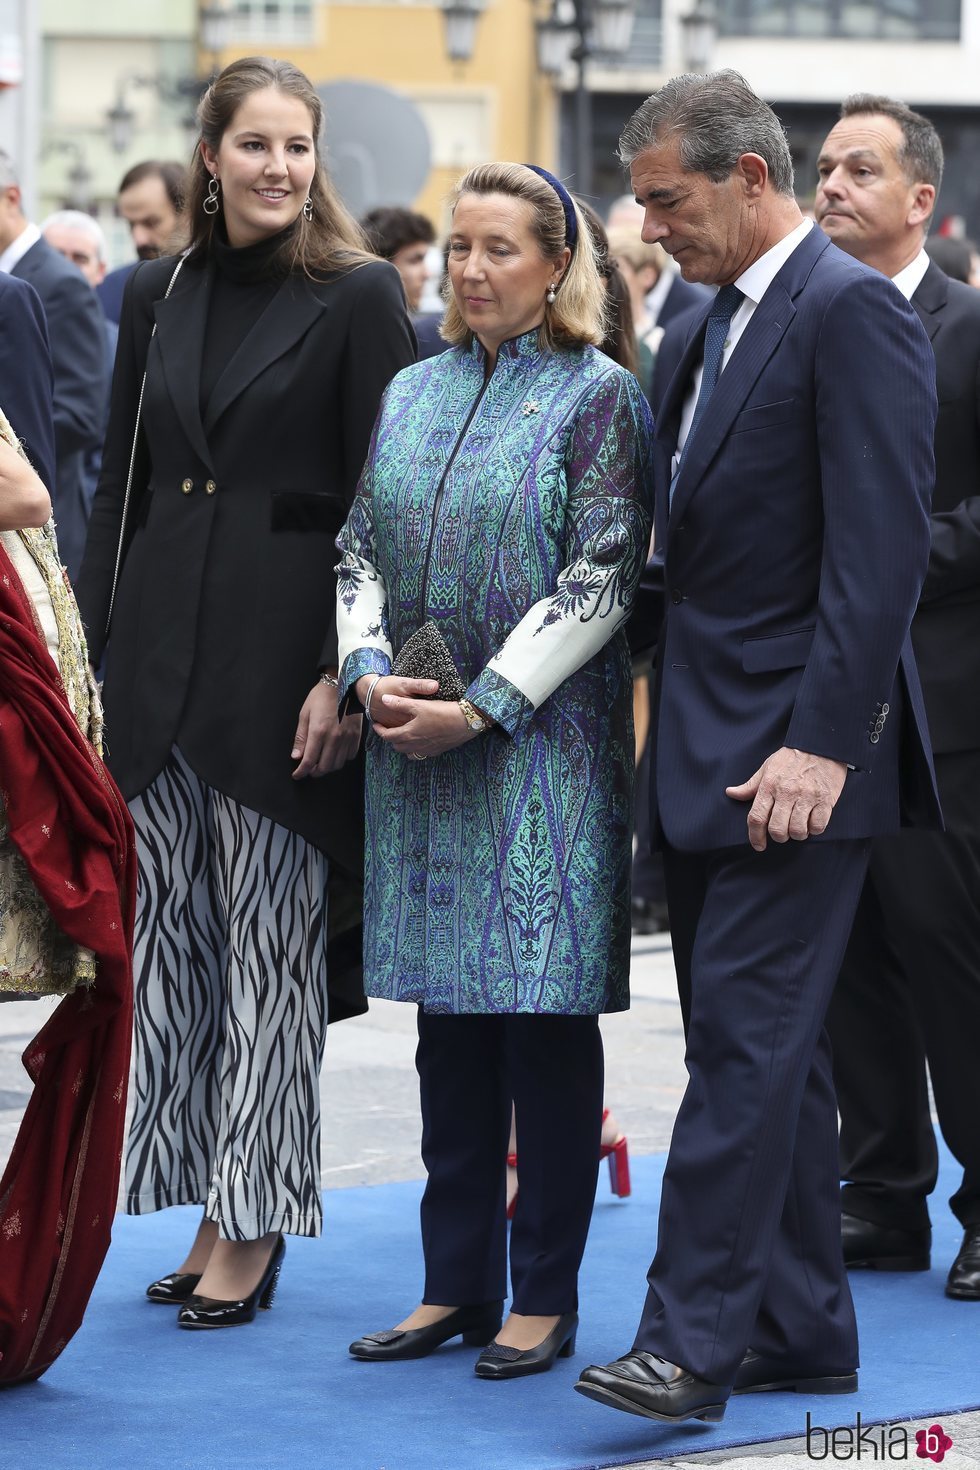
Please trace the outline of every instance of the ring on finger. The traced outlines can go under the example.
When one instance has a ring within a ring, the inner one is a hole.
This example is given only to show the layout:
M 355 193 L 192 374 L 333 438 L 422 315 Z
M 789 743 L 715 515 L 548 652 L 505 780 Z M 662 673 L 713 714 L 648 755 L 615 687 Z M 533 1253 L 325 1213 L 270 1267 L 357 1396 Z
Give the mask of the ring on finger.
M 412 752 L 411 754 L 411 758 L 417 761 L 424 761 L 427 757 L 423 754 Z

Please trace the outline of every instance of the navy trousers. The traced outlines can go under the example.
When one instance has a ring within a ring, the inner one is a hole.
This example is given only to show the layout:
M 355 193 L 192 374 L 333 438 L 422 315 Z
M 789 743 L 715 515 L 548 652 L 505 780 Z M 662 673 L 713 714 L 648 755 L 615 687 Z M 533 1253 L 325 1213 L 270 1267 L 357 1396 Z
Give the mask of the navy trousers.
M 597 1182 L 603 1090 L 603 1053 L 597 1017 L 526 1015 L 428 1015 L 419 1008 L 416 1063 L 420 1079 L 423 1161 L 429 1174 L 420 1209 L 425 1269 L 424 1303 L 455 1306 L 502 1300 L 507 1294 L 506 1166 L 512 1099 L 516 1115 L 519 1164 L 519 1194 L 511 1231 L 510 1260 L 514 1311 L 526 1315 L 564 1314 L 577 1307 L 577 1277 L 587 1237 Z
M 686 1029 L 689 1082 L 675 1124 L 663 1182 L 657 1252 L 648 1274 L 649 1288 L 635 1344 L 719 1385 L 730 1386 L 746 1348 L 820 1372 L 849 1372 L 858 1364 L 857 1332 L 840 1242 L 837 1122 L 830 1046 L 823 1024 L 867 868 L 867 841 L 770 844 L 762 855 L 742 846 L 702 854 L 664 853 L 674 953 Z

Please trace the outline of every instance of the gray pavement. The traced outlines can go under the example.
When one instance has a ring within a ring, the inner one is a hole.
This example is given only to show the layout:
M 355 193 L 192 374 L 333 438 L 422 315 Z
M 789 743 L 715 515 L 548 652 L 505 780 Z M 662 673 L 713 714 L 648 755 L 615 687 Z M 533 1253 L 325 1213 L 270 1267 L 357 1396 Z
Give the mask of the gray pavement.
M 414 1007 L 373 1001 L 368 1015 L 330 1028 L 321 1085 L 323 1112 L 321 1171 L 325 1187 L 338 1188 L 423 1177 L 419 1143 L 417 1083 L 414 1067 L 415 1017 Z M 609 1097 L 635 1154 L 662 1152 L 668 1145 L 673 1121 L 686 1081 L 681 1023 L 677 1005 L 669 939 L 655 935 L 633 943 L 632 1011 L 602 1019 Z M 49 1001 L 0 1004 L 0 1164 L 6 1159 L 31 1087 L 18 1057 L 53 1008 Z M 633 1470 L 738 1462 L 738 1470 L 795 1470 L 807 1463 L 804 1440 L 785 1440 L 666 1461 L 637 1462 Z M 950 1470 L 973 1470 L 980 1462 L 980 1413 L 943 1417 L 943 1425 L 955 1443 L 942 1464 Z M 910 1434 L 932 1421 L 926 1420 L 907 1425 Z

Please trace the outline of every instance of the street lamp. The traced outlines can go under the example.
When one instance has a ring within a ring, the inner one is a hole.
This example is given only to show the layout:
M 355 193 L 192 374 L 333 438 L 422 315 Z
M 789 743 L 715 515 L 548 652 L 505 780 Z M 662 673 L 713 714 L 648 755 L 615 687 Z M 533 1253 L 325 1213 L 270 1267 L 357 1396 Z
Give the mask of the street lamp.
M 199 18 L 199 30 L 202 47 L 211 54 L 211 72 L 213 76 L 217 72 L 221 53 L 227 48 L 231 41 L 235 15 L 232 7 L 219 0 L 211 0 L 211 2 L 201 7 Z
M 576 191 L 586 196 L 592 190 L 592 121 L 591 94 L 587 86 L 586 69 L 589 58 L 594 54 L 621 55 L 628 50 L 632 32 L 635 0 L 551 0 L 551 10 L 536 23 L 538 66 L 543 74 L 556 78 L 562 76 L 570 62 L 576 62 L 574 174 Z
M 452 61 L 465 63 L 471 60 L 474 49 L 478 23 L 486 5 L 486 0 L 442 0 L 441 6 L 444 24 L 447 54 Z
M 683 57 L 685 69 L 689 72 L 704 73 L 709 71 L 718 28 L 716 8 L 712 0 L 695 0 L 693 9 L 681 17 Z

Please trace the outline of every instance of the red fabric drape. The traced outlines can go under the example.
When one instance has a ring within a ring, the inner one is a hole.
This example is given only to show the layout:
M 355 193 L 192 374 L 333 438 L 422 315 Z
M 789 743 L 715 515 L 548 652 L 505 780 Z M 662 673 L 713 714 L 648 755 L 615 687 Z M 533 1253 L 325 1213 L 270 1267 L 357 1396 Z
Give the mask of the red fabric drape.
M 0 1185 L 0 1385 L 37 1378 L 51 1365 L 78 1327 L 108 1247 L 118 1187 L 131 1039 L 132 995 L 132 930 L 137 870 L 132 825 L 125 803 L 97 755 L 74 721 L 55 667 L 40 637 L 32 607 L 4 549 L 0 545 L 0 781 L 11 837 L 58 926 L 74 941 L 96 952 L 97 981 L 66 996 L 22 1057 L 35 1086 Z

